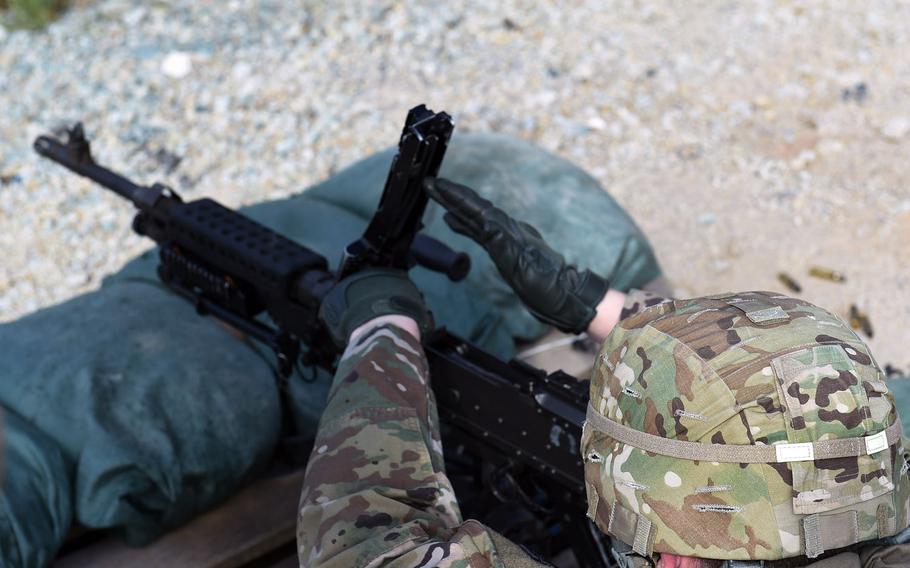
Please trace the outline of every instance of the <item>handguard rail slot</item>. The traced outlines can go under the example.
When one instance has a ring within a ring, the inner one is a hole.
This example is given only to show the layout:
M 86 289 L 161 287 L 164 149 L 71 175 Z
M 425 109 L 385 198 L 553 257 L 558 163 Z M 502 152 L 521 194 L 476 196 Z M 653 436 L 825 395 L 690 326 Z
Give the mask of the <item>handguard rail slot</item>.
M 227 272 L 246 281 L 263 281 L 269 283 L 269 288 L 279 293 L 287 293 L 296 275 L 305 270 L 328 270 L 327 262 L 323 257 L 262 225 L 210 199 L 204 198 L 172 209 L 168 227 L 173 244 L 193 250 L 197 255 L 202 254 L 211 263 L 221 267 Z

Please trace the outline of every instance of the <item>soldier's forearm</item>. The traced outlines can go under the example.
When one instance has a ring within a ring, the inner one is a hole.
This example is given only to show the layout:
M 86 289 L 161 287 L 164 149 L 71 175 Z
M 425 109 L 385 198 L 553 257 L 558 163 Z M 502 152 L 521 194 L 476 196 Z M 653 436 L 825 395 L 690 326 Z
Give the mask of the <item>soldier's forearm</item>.
M 366 322 L 352 331 L 349 342 L 355 342 L 366 333 L 377 327 L 384 325 L 391 325 L 399 328 L 405 331 L 419 341 L 421 338 L 419 327 L 416 321 L 412 317 L 401 315 L 387 315 L 378 317 Z
M 587 330 L 590 337 L 597 342 L 602 342 L 609 334 L 615 325 L 619 322 L 621 313 L 627 297 L 625 293 L 610 288 L 597 307 L 597 313 L 589 325 Z
M 624 319 L 653 306 L 673 300 L 646 291 L 634 289 L 624 293 L 611 289 L 598 306 L 597 314 L 589 326 L 588 333 L 592 339 L 598 342 L 603 342 L 617 324 Z
M 445 477 L 435 404 L 429 385 L 427 363 L 419 342 L 408 331 L 386 324 L 367 326 L 355 333 L 340 362 L 319 429 L 305 478 L 298 524 L 298 542 L 301 546 L 301 564 L 309 566 L 358 566 L 399 546 L 402 554 L 434 538 L 446 537 L 462 523 L 449 482 Z

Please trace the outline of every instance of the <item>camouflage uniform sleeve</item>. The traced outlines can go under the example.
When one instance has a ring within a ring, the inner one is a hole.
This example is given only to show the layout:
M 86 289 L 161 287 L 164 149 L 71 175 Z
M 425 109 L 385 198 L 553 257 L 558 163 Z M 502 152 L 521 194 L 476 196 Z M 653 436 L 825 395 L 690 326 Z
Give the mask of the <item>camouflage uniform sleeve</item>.
M 672 299 L 663 297 L 643 290 L 635 289 L 628 291 L 620 317 L 620 321 L 639 313 L 645 309 L 652 306 L 673 301 Z
M 381 326 L 350 345 L 342 356 L 307 468 L 300 503 L 297 534 L 299 562 L 304 567 L 354 567 L 377 566 L 502 567 L 489 530 L 477 521 L 463 521 L 444 467 L 435 400 L 428 384 L 427 362 L 420 343 L 409 334 L 393 326 Z

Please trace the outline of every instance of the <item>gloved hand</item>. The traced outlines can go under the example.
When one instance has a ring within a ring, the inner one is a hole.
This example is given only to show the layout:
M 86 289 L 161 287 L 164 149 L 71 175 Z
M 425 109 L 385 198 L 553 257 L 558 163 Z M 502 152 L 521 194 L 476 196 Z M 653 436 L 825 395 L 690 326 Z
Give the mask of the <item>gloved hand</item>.
M 352 274 L 335 285 L 324 298 L 319 311 L 319 316 L 337 345 L 343 347 L 355 329 L 370 320 L 380 316 L 396 314 L 410 317 L 416 321 L 422 334 L 426 334 L 433 330 L 432 316 L 426 307 L 421 293 L 404 270 L 373 268 Z
M 537 230 L 529 224 L 517 221 L 469 188 L 442 178 L 425 180 L 425 188 L 429 195 L 447 210 L 443 220 L 456 232 L 468 236 L 485 248 L 503 277 L 535 317 L 565 332 L 578 333 L 585 331 L 596 313 L 596 308 L 609 288 L 608 282 L 589 270 L 580 271 L 575 265 L 567 264 L 564 257 L 549 247 Z

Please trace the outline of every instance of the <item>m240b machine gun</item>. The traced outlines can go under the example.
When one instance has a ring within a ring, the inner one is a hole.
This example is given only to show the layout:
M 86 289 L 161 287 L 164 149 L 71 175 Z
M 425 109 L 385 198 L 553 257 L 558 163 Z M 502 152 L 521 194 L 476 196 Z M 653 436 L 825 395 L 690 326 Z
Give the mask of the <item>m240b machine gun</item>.
M 362 237 L 346 247 L 339 267 L 333 271 L 323 256 L 208 198 L 187 202 L 165 185 L 141 186 L 95 162 L 81 125 L 69 129 L 65 141 L 43 135 L 34 141 L 35 151 L 129 200 L 138 208 L 132 229 L 159 244 L 158 274 L 163 283 L 192 303 L 199 314 L 210 315 L 273 349 L 277 360 L 276 372 L 282 382 L 306 364 L 333 370 L 339 353 L 317 317 L 320 301 L 336 281 L 356 271 L 375 266 L 407 269 L 417 264 L 445 273 L 454 281 L 464 278 L 470 267 L 469 257 L 419 233 L 428 197 L 422 185 L 425 178 L 437 175 L 455 124 L 446 112 L 434 113 L 422 105 L 409 112 L 378 208 Z M 585 517 L 585 495 L 579 445 L 588 396 L 587 385 L 561 372 L 550 374 L 516 361 L 505 362 L 440 328 L 424 340 L 441 420 L 448 474 L 453 480 L 464 515 L 486 523 L 544 557 L 571 549 L 579 566 L 613 566 L 605 537 Z M 262 322 L 266 312 L 273 325 Z

